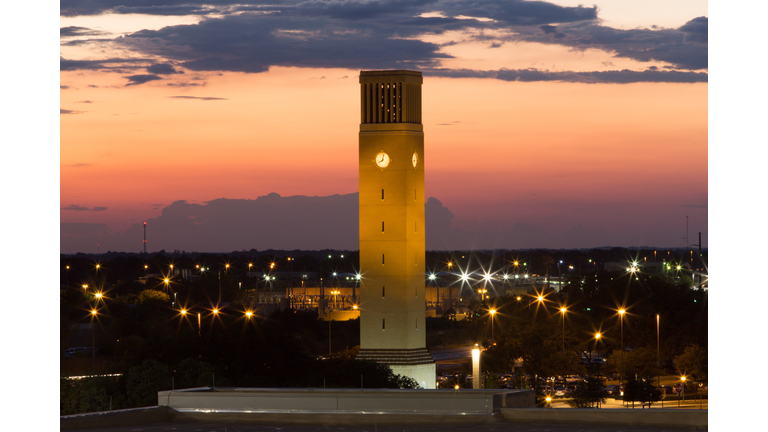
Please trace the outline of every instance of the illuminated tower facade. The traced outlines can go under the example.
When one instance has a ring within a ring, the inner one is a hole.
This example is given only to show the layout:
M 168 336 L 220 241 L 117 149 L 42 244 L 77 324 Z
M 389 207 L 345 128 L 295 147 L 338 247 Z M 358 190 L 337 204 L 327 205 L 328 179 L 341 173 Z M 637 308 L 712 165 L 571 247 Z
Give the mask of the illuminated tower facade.
M 373 360 L 389 365 L 396 374 L 412 377 L 424 388 L 435 388 L 435 363 L 425 346 L 425 264 L 424 203 L 424 138 L 421 120 L 421 95 L 422 77 L 421 72 L 394 70 L 390 71 L 364 71 L 360 73 L 361 95 L 361 120 L 359 136 L 359 225 L 361 281 L 360 304 L 361 349 L 357 358 Z

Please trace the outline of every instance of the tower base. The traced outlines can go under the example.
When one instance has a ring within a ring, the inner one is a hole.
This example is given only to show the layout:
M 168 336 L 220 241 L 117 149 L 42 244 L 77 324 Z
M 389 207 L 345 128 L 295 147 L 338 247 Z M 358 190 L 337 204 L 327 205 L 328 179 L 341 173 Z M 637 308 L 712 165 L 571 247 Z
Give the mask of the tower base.
M 406 376 L 414 379 L 422 389 L 436 389 L 436 366 L 434 362 L 430 364 L 408 365 L 391 365 L 390 367 L 395 374 Z
M 420 387 L 426 389 L 436 389 L 436 366 L 433 358 L 426 348 L 418 348 L 416 349 L 362 349 L 358 352 L 357 359 L 364 360 L 369 360 L 388 365 L 395 374 L 410 377 L 417 381 Z

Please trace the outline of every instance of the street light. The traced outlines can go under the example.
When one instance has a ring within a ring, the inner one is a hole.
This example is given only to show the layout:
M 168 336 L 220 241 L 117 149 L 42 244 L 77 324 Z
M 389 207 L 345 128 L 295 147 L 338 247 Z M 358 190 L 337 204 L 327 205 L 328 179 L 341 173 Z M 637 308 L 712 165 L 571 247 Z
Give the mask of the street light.
M 492 309 L 490 310 L 492 325 L 492 345 L 494 341 L 494 317 L 496 312 L 498 312 L 494 309 Z
M 337 290 L 334 290 L 330 293 L 334 295 L 334 309 L 338 308 L 337 307 L 337 300 L 336 296 L 341 292 Z
M 567 310 L 565 307 L 561 307 L 560 310 L 560 311 L 562 315 L 562 351 L 564 355 L 564 324 L 565 314 Z
M 92 309 L 91 312 L 91 319 L 92 341 L 92 369 L 95 374 L 95 332 L 96 328 L 94 320 L 97 316 L 97 312 L 98 313 L 96 309 Z
M 601 337 L 601 333 L 599 331 L 595 336 L 595 348 L 597 349 L 598 357 L 598 363 L 597 378 L 599 383 L 600 377 L 600 366 L 602 362 L 602 361 L 599 348 L 597 347 L 597 343 L 599 342 Z M 598 398 L 598 408 L 600 408 L 600 401 Z
M 684 402 L 685 392 L 685 385 L 686 377 L 684 376 L 681 377 L 682 385 L 682 399 Z
M 622 383 L 623 385 L 623 354 L 624 350 L 623 339 L 623 317 L 625 313 L 625 309 L 620 309 L 618 312 L 620 316 L 621 341 L 621 345 L 620 368 L 620 387 Z

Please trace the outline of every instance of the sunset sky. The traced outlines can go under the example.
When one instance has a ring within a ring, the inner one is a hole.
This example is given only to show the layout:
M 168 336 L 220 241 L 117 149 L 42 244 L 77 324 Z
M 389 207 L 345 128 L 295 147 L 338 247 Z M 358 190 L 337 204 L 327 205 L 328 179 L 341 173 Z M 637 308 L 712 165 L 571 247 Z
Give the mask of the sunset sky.
M 270 194 L 320 196 L 355 193 L 358 188 L 359 70 L 408 69 L 423 71 L 423 118 L 425 138 L 426 197 L 434 197 L 454 215 L 450 228 L 470 233 L 483 229 L 502 234 L 526 227 L 543 230 L 556 239 L 576 230 L 598 242 L 560 243 L 554 240 L 541 247 L 645 246 L 684 247 L 687 215 L 691 245 L 702 231 L 702 246 L 708 247 L 708 8 L 706 0 L 646 1 L 597 0 L 594 6 L 571 0 L 546 1 L 269 1 L 60 1 L 60 216 L 63 253 L 88 252 L 120 250 L 105 233 L 121 233 L 144 221 L 156 219 L 175 200 L 201 205 L 215 199 L 253 199 Z M 243 244 L 241 248 L 302 248 L 302 244 Z M 216 244 L 200 243 L 198 250 L 218 251 Z M 88 234 L 87 247 L 71 239 Z M 157 248 L 176 249 L 171 238 Z M 513 239 L 496 247 L 520 247 Z

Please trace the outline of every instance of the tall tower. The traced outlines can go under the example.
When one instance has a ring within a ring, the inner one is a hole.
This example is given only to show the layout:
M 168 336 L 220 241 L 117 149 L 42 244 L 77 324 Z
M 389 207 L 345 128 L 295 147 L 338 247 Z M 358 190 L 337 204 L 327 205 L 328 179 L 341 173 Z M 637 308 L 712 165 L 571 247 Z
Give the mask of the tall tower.
M 361 349 L 357 358 L 372 360 L 389 365 L 394 373 L 414 378 L 423 388 L 435 388 L 435 363 L 425 346 L 425 264 L 424 203 L 424 138 L 421 120 L 421 94 L 422 76 L 420 72 L 396 70 L 392 71 L 361 71 L 361 120 L 359 138 L 359 225 L 361 281 L 360 300 Z

